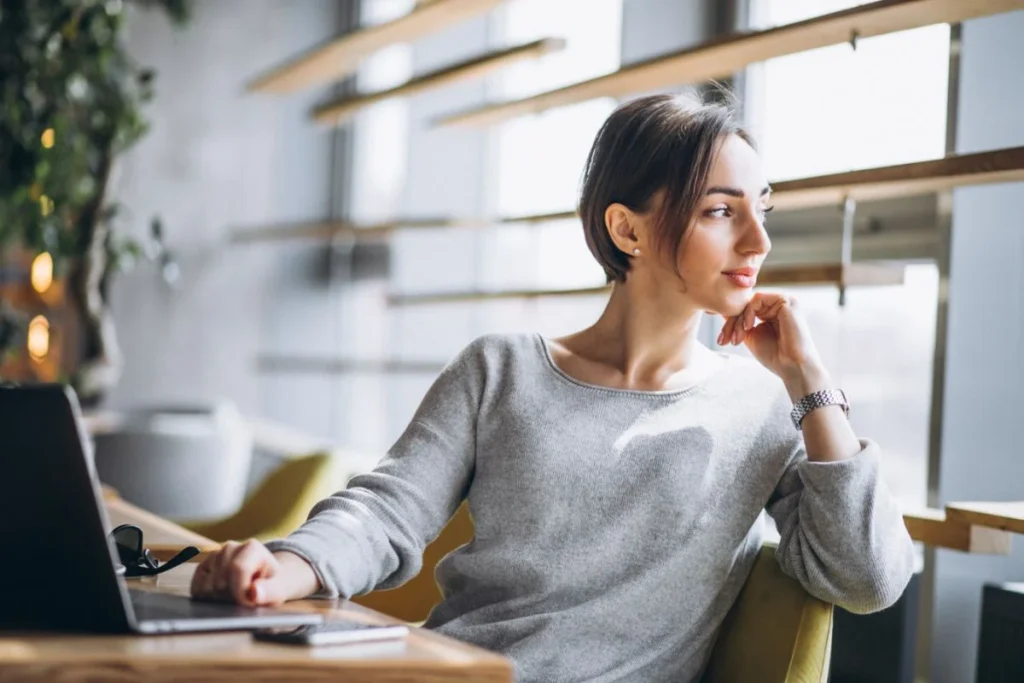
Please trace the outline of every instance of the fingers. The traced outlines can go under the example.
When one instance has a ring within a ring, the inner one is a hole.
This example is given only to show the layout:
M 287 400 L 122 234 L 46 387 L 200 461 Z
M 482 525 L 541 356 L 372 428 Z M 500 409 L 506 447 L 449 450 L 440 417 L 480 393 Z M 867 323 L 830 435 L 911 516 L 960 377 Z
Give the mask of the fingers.
M 771 322 L 777 319 L 785 307 L 794 308 L 796 304 L 796 299 L 786 295 L 774 293 L 759 293 L 747 304 L 739 315 L 727 318 L 720 333 L 717 341 L 719 345 L 739 344 L 745 341 L 755 328 L 759 319 L 763 322 Z
M 717 340 L 717 343 L 722 346 L 726 345 L 732 341 L 732 333 L 735 323 L 735 317 L 728 317 L 721 330 Z
M 269 578 L 257 578 L 252 584 L 249 596 L 251 600 L 251 604 L 261 606 L 274 606 L 282 604 L 289 598 L 287 585 L 285 580 L 276 575 Z
M 240 604 L 258 604 L 257 596 L 253 590 L 255 582 L 273 575 L 270 565 L 273 559 L 267 548 L 257 541 L 252 539 L 240 546 L 229 565 L 225 569 L 228 585 L 228 592 L 233 600 Z
M 203 597 L 205 592 L 213 561 L 218 553 L 213 553 L 203 558 L 197 567 L 193 575 L 190 586 L 190 594 L 195 597 Z
M 248 545 L 229 540 L 216 552 L 206 557 L 197 568 L 192 580 L 191 592 L 194 597 L 207 599 L 234 600 L 231 589 L 231 572 L 236 557 Z
M 241 548 L 241 544 L 235 541 L 229 541 L 224 544 L 214 560 L 211 570 L 211 575 L 210 588 L 215 597 L 223 598 L 227 597 L 229 588 L 228 581 L 228 569 L 234 557 Z

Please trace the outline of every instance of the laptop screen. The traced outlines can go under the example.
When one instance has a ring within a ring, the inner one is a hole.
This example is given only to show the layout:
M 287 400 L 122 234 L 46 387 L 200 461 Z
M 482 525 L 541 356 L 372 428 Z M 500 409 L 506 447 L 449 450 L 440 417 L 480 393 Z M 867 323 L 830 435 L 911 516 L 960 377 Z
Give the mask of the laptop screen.
M 38 628 L 120 632 L 128 630 L 126 595 L 117 578 L 106 537 L 95 475 L 76 420 L 79 405 L 72 390 L 59 384 L 0 388 L 0 559 L 0 627 L 26 629 Z

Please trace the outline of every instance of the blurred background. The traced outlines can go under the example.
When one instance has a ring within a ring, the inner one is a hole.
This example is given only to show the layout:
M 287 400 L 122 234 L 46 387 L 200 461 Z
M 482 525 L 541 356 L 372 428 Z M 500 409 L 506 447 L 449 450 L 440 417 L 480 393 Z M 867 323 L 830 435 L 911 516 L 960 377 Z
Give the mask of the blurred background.
M 489 332 L 536 331 L 554 337 L 587 327 L 604 309 L 604 294 L 524 296 L 523 292 L 587 289 L 605 284 L 572 212 L 587 150 L 603 120 L 621 100 L 650 91 L 712 93 L 706 79 L 646 85 L 479 124 L 455 116 L 500 102 L 527 98 L 744 32 L 762 31 L 866 4 L 848 0 L 510 0 L 435 15 L 427 30 L 410 23 L 404 35 L 303 81 L 280 75 L 282 66 L 359 27 L 385 27 L 450 0 L 238 0 L 5 3 L 2 13 L 5 178 L 0 186 L 0 379 L 67 382 L 76 387 L 96 432 L 111 438 L 96 447 L 101 476 L 138 502 L 170 517 L 209 520 L 232 514 L 282 461 L 315 451 L 331 454 L 328 489 L 373 466 L 401 433 L 439 370 L 474 337 Z M 884 446 L 886 481 L 907 510 L 967 499 L 1019 498 L 1023 469 L 1016 421 L 1024 402 L 1023 184 L 1004 182 L 967 188 L 932 188 L 844 206 L 841 200 L 774 212 L 769 222 L 772 267 L 868 264 L 886 269 L 887 278 L 799 277 L 770 286 L 799 295 L 826 363 L 851 399 L 854 429 Z M 1024 54 L 1024 14 L 1010 2 L 981 2 L 976 15 L 951 25 L 941 14 L 911 30 L 847 37 L 715 75 L 736 97 L 774 183 L 1024 146 L 1024 96 L 1019 86 Z M 995 559 L 920 549 L 928 583 L 918 654 L 918 678 L 960 682 L 974 675 L 980 582 L 1024 574 L 1022 553 Z M 138 462 L 115 436 L 133 431 L 192 437 L 167 447 L 174 475 Z M 535 52 L 471 73 L 467 63 L 536 43 Z M 409 95 L 361 97 L 418 81 L 424 81 Z M 721 321 L 706 318 L 701 340 L 713 348 Z M 186 468 L 174 453 L 197 451 L 208 452 Z

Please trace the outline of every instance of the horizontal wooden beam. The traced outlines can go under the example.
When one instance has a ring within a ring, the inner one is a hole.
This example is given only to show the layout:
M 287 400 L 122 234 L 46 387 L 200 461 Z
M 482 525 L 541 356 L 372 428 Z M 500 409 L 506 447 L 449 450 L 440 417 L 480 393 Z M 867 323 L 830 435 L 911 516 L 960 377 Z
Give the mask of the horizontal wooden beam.
M 949 520 L 965 524 L 970 524 L 984 526 L 1011 532 L 1024 534 L 1024 501 L 1015 501 L 1011 502 L 971 502 L 951 503 L 946 506 L 946 512 Z
M 433 361 L 397 360 L 358 360 L 327 357 L 269 355 L 258 358 L 258 371 L 267 373 L 363 374 L 376 374 L 380 373 L 397 374 L 437 374 L 444 368 L 446 364 Z
M 447 303 L 494 301 L 512 299 L 526 299 L 597 296 L 607 296 L 611 291 L 611 286 L 597 286 L 585 288 L 545 290 L 535 289 L 528 289 L 480 291 L 445 292 L 417 294 L 398 294 L 389 296 L 388 300 L 389 306 L 408 306 Z
M 934 509 L 924 509 L 904 514 L 904 523 L 912 539 L 931 546 L 978 554 L 1008 555 L 1010 552 L 1012 535 L 1007 532 L 959 522 L 948 518 L 945 511 Z
M 247 87 L 251 91 L 286 93 L 333 81 L 354 72 L 363 58 L 390 44 L 410 42 L 488 11 L 507 0 L 434 0 L 420 3 L 410 12 L 392 21 L 373 26 L 363 27 L 337 37 L 254 79 Z
M 244 243 L 289 240 L 327 240 L 339 238 L 352 238 L 362 240 L 372 240 L 385 238 L 395 231 L 402 229 L 464 227 L 481 227 L 485 224 L 479 220 L 469 219 L 464 220 L 440 217 L 432 218 L 427 217 L 369 223 L 358 223 L 347 221 L 316 221 L 304 223 L 286 223 L 250 228 L 236 228 L 231 230 L 229 240 L 234 243 Z
M 877 286 L 902 284 L 904 280 L 904 268 L 894 264 L 856 262 L 845 266 L 839 263 L 824 264 L 771 266 L 763 269 L 758 276 L 758 284 L 773 286 L 829 285 L 860 286 Z M 607 296 L 611 291 L 611 286 L 595 286 L 586 288 L 545 290 L 527 289 L 485 291 L 445 292 L 418 294 L 402 294 L 389 296 L 390 306 L 403 306 L 448 303 L 493 301 L 497 300 L 592 296 Z
M 318 123 L 328 125 L 337 125 L 347 120 L 360 110 L 390 98 L 413 95 L 424 91 L 478 78 L 518 62 L 537 58 L 564 49 L 565 43 L 564 39 L 548 37 L 525 44 L 475 57 L 411 79 L 397 86 L 381 91 L 351 95 L 332 100 L 315 108 L 310 116 Z
M 861 39 L 941 23 L 954 23 L 973 18 L 1024 8 L 1024 0 L 883 0 L 834 13 L 761 31 L 727 35 L 697 46 L 625 66 L 612 73 L 528 97 L 485 106 L 437 119 L 437 125 L 489 125 L 515 117 L 603 97 L 622 98 L 631 94 L 659 90 L 728 77 L 749 65 L 769 59 L 850 41 L 854 35 Z
M 795 210 L 819 206 L 840 205 L 846 197 L 861 201 L 870 201 L 890 198 L 943 192 L 956 187 L 1024 181 L 1024 146 L 970 154 L 954 155 L 939 159 L 827 175 L 773 183 L 771 203 L 781 210 Z
M 783 210 L 801 210 L 820 206 L 839 205 L 846 196 L 863 201 L 941 192 L 955 187 L 1007 182 L 1024 182 L 1024 146 L 970 154 L 954 155 L 940 159 L 783 181 L 772 183 L 772 204 Z M 497 225 L 528 224 L 577 218 L 574 210 L 497 218 L 417 218 L 369 224 L 362 224 L 340 221 L 324 221 L 302 224 L 286 224 L 255 228 L 233 229 L 230 240 L 237 243 L 291 239 L 328 239 L 342 237 L 361 239 L 376 239 L 401 229 L 458 227 L 477 228 Z

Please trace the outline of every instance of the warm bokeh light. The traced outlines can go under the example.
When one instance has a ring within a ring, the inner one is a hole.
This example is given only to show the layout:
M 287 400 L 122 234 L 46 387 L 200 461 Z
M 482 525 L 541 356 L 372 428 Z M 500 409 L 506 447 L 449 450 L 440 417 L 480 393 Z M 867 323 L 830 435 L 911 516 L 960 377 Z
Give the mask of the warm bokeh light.
M 51 287 L 53 280 L 53 260 L 51 255 L 47 251 L 37 255 L 33 261 L 32 265 L 30 278 L 33 289 L 40 294 L 44 293 Z
M 41 139 L 41 143 L 44 148 L 49 149 L 53 147 L 55 140 L 55 132 L 53 128 L 47 128 L 42 134 Z
M 45 359 L 49 352 L 50 342 L 50 328 L 48 320 L 44 316 L 40 315 L 32 319 L 29 325 L 27 340 L 27 348 L 30 356 L 36 361 L 41 361 Z
M 40 198 L 40 208 L 42 216 L 47 216 L 51 214 L 54 208 L 54 204 L 52 200 L 46 195 L 42 195 Z

